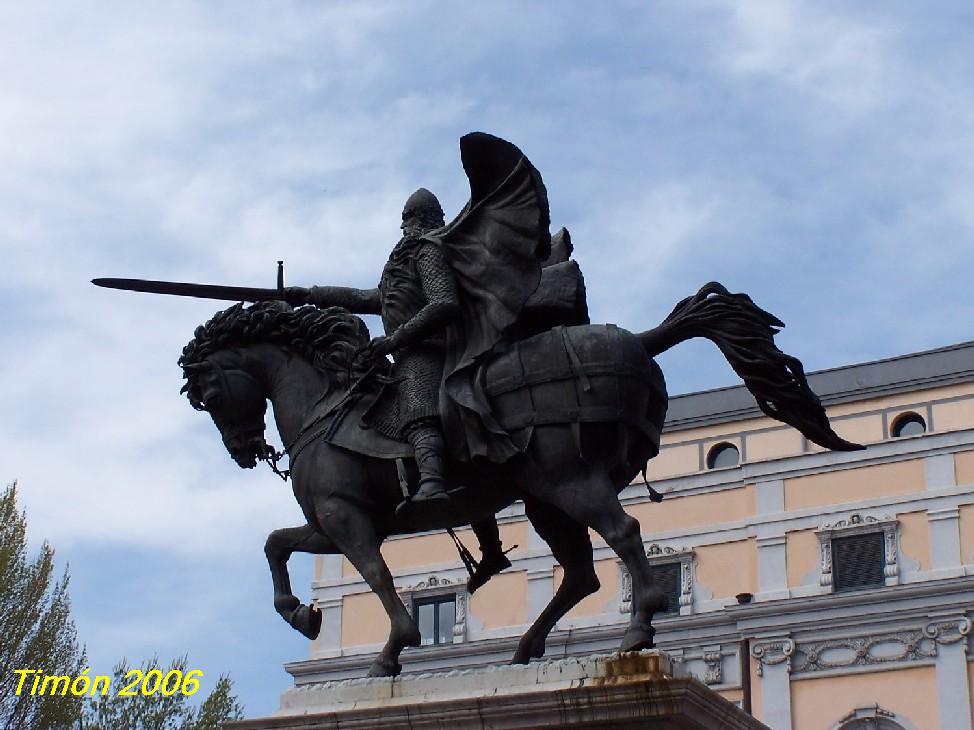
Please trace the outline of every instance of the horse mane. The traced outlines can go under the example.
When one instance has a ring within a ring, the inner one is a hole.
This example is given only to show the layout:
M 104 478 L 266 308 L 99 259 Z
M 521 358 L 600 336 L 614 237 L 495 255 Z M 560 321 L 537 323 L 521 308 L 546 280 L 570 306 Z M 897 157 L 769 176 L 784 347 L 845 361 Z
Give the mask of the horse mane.
M 294 308 L 282 301 L 266 301 L 247 306 L 241 303 L 216 313 L 210 320 L 196 328 L 193 339 L 184 347 L 178 363 L 182 368 L 187 382 L 182 389 L 195 409 L 202 410 L 203 406 L 195 371 L 190 366 L 200 363 L 217 351 L 234 347 L 265 342 L 273 343 L 301 354 L 317 369 L 345 381 L 353 353 L 370 341 L 368 331 L 362 319 L 339 307 L 319 308 L 308 306 Z

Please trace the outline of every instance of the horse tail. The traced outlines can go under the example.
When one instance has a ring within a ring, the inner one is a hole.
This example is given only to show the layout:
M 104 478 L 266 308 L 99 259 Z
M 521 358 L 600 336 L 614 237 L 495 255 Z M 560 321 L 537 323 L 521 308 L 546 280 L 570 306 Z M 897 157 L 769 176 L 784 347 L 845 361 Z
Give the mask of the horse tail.
M 828 449 L 846 451 L 864 449 L 861 445 L 844 440 L 833 431 L 823 406 L 809 385 L 800 361 L 777 348 L 773 338 L 784 324 L 773 315 L 760 308 L 744 293 L 733 294 L 716 281 L 704 285 L 694 296 L 681 300 L 659 326 L 637 335 L 648 355 L 653 357 L 688 339 L 703 337 L 715 343 L 736 373 L 741 377 L 764 414 L 794 427 L 813 442 Z

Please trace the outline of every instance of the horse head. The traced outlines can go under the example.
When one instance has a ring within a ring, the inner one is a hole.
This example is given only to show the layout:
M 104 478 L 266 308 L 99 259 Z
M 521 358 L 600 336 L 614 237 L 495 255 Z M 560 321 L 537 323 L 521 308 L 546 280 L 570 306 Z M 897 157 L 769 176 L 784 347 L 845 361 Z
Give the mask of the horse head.
M 199 363 L 188 364 L 185 368 L 194 380 L 199 399 L 193 406 L 208 412 L 221 435 L 224 444 L 232 459 L 242 468 L 254 468 L 258 461 L 275 452 L 264 439 L 267 396 L 266 390 L 254 375 L 242 367 L 242 356 L 238 350 L 220 350 Z
M 316 309 L 312 306 L 294 309 L 284 302 L 266 301 L 247 307 L 239 304 L 217 313 L 205 324 L 198 327 L 179 360 L 187 381 L 182 389 L 194 408 L 210 414 L 232 459 L 243 468 L 252 468 L 275 452 L 264 439 L 267 398 L 273 400 L 281 438 L 300 427 L 305 408 L 333 388 L 347 386 L 354 353 L 369 341 L 367 329 L 361 319 L 340 308 Z M 282 390 L 288 394 L 275 401 L 274 389 L 281 383 L 280 373 L 285 370 L 293 372 L 292 380 Z M 287 411 L 286 425 L 283 429 L 281 411 Z

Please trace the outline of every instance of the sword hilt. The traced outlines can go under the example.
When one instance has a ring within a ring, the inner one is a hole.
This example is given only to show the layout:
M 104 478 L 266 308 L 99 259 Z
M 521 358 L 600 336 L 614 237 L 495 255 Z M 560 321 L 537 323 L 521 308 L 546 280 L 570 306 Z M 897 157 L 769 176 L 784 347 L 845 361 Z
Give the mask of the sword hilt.
M 284 292 L 284 264 L 283 260 L 277 260 L 277 289 L 280 301 L 285 301 Z

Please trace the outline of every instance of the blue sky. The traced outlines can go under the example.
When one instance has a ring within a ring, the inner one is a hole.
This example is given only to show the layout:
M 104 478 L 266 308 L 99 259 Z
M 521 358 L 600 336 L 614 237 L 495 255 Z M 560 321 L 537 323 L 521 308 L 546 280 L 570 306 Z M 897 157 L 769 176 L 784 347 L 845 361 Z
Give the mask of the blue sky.
M 19 481 L 33 541 L 47 538 L 71 567 L 75 617 L 96 674 L 118 660 L 186 653 L 211 678 L 230 671 L 250 715 L 270 713 L 288 682 L 280 663 L 307 657 L 308 645 L 275 615 L 261 546 L 270 529 L 303 522 L 288 489 L 268 471 L 241 471 L 230 462 L 210 421 L 178 396 L 182 375 L 174 363 L 194 328 L 220 307 L 217 303 L 99 290 L 87 282 L 98 275 L 273 286 L 276 259 L 285 259 L 289 283 L 373 286 L 397 235 L 402 202 L 419 185 L 435 190 L 450 216 L 467 198 L 456 142 L 468 130 L 488 131 L 516 142 L 540 169 L 550 194 L 553 226 L 570 228 L 588 284 L 592 318 L 640 331 L 659 323 L 676 301 L 714 278 L 749 295 L 788 324 L 778 342 L 812 371 L 974 339 L 974 107 L 971 3 L 936 4 L 710 0 L 696 2 L 288 3 L 8 3 L 0 9 L 0 246 L 2 250 L 0 478 Z M 660 358 L 672 393 L 733 384 L 734 376 L 713 346 L 692 343 Z M 310 558 L 293 559 L 294 583 L 308 596 Z

